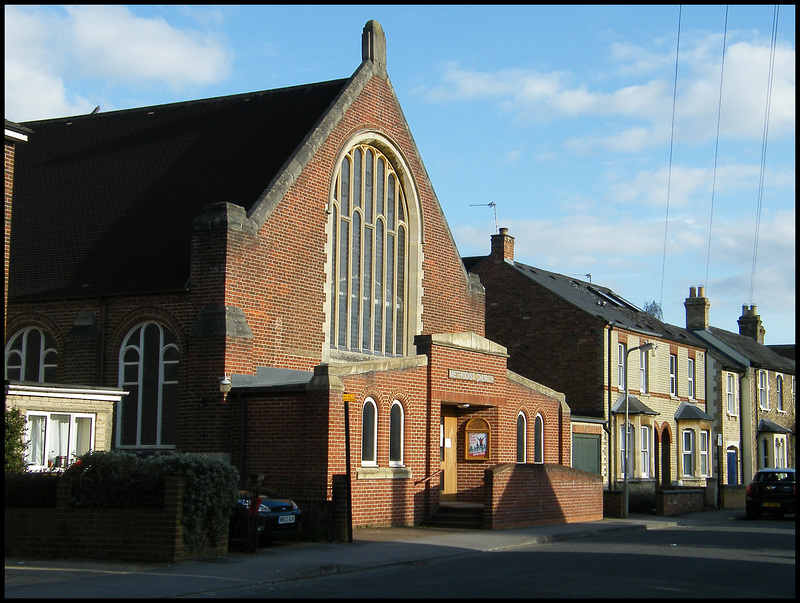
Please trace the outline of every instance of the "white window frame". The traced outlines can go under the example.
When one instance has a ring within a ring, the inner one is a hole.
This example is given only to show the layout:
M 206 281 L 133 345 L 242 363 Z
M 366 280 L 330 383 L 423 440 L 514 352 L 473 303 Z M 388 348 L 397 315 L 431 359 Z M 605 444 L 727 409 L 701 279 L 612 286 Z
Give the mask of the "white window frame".
M 733 373 L 727 373 L 726 386 L 727 411 L 730 416 L 737 416 L 736 391 L 736 381 Z
M 25 440 L 27 447 L 25 458 L 30 471 L 40 471 L 54 468 L 63 469 L 72 464 L 77 457 L 87 452 L 94 450 L 95 443 L 96 415 L 92 413 L 81 413 L 54 411 L 27 411 L 26 416 L 26 423 Z M 55 416 L 69 416 L 68 438 L 65 455 L 59 455 L 52 449 L 55 445 L 54 429 L 56 424 L 54 420 Z M 45 429 L 44 440 L 40 459 L 31 459 L 33 447 L 32 435 L 28 429 L 32 424 L 31 417 L 39 417 L 45 420 Z M 88 449 L 77 451 L 77 423 L 79 419 L 86 419 L 90 421 L 89 428 L 89 444 Z M 59 461 L 59 457 L 66 457 L 65 461 Z
M 783 399 L 783 376 L 780 374 L 776 376 L 776 408 L 778 412 L 782 413 L 787 412 L 784 410 Z
M 377 453 L 378 417 L 378 410 L 377 405 L 373 398 L 369 397 L 364 402 L 362 409 L 362 419 L 361 423 L 362 427 L 361 467 L 378 467 Z M 369 404 L 373 411 L 372 420 L 372 446 L 371 454 L 372 458 L 365 457 L 365 448 L 363 439 L 363 435 L 365 428 L 365 415 L 364 410 Z
M 651 446 L 650 427 L 646 425 L 642 425 L 640 431 L 641 435 L 640 442 L 641 470 L 641 478 L 650 478 L 650 468 L 651 456 L 650 452 Z
M 5 349 L 5 378 L 10 380 L 9 371 L 18 372 L 17 380 L 22 381 L 29 381 L 41 383 L 56 381 L 58 357 L 54 339 L 49 333 L 38 327 L 33 326 L 22 329 L 9 339 Z M 36 331 L 39 336 L 39 349 L 38 357 L 32 357 L 28 349 L 31 336 Z M 16 349 L 18 345 L 20 349 Z
M 673 354 L 670 354 L 670 363 L 669 372 L 670 370 L 669 378 L 670 396 L 677 397 L 678 393 L 677 360 L 677 355 Z
M 625 388 L 626 378 L 625 362 L 626 358 L 627 347 L 625 343 L 618 343 L 618 387 L 621 391 Z
M 542 415 L 537 413 L 534 422 L 534 463 L 539 464 L 544 464 L 544 423 Z
M 700 474 L 702 476 L 710 476 L 709 450 L 710 446 L 710 432 L 707 430 L 700 430 L 699 454 Z
M 696 399 L 695 382 L 695 358 L 688 358 L 687 379 L 687 393 L 689 399 Z
M 516 430 L 516 462 L 522 464 L 527 463 L 527 418 L 521 410 L 517 415 Z M 520 418 L 522 421 L 522 426 L 521 428 L 522 432 L 520 435 Z M 522 442 L 522 446 L 520 450 L 520 440 Z
M 785 434 L 776 434 L 774 437 L 774 466 L 777 468 L 782 468 L 787 467 L 787 439 Z
M 768 385 L 768 379 L 767 372 L 761 369 L 758 374 L 758 399 L 759 407 L 764 410 L 769 410 Z
M 649 351 L 647 350 L 639 349 L 639 361 L 640 383 L 640 392 L 643 394 L 648 393 L 649 382 L 648 375 L 648 370 L 649 364 L 648 355 Z
M 404 467 L 404 444 L 405 416 L 403 404 L 398 400 L 394 400 L 391 407 L 390 412 L 389 457 L 389 467 Z M 399 437 L 399 443 L 400 459 L 392 459 L 392 447 L 395 437 Z M 398 431 L 395 433 L 394 424 L 395 416 L 394 412 L 395 408 L 399 408 L 399 424 Z
M 630 421 L 627 426 L 628 428 L 628 437 L 626 437 L 624 422 L 619 428 L 620 444 L 620 460 L 619 464 L 621 477 L 625 477 L 628 470 L 627 463 L 629 458 L 631 462 L 631 472 L 626 476 L 630 478 L 634 475 L 632 470 L 635 463 L 634 455 L 628 455 L 628 445 L 630 444 L 632 453 L 635 449 L 635 430 L 633 425 Z
M 682 431 L 681 446 L 682 461 L 681 464 L 681 471 L 684 476 L 693 477 L 695 474 L 695 452 L 694 448 L 695 436 L 694 430 L 690 429 L 685 429 Z M 687 472 L 687 462 L 691 470 Z

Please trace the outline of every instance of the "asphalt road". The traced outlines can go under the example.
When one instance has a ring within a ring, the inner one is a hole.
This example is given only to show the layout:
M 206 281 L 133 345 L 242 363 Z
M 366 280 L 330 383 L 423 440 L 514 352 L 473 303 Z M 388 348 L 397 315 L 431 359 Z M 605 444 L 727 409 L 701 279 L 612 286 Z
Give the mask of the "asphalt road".
M 593 537 L 517 547 L 509 550 L 479 552 L 370 570 L 240 588 L 204 595 L 230 598 L 257 597 L 351 597 L 426 597 L 500 598 L 523 597 L 669 598 L 700 597 L 795 598 L 795 516 L 788 516 L 782 520 L 768 519 L 748 521 L 741 517 L 714 525 L 693 525 L 664 530 L 599 533 Z

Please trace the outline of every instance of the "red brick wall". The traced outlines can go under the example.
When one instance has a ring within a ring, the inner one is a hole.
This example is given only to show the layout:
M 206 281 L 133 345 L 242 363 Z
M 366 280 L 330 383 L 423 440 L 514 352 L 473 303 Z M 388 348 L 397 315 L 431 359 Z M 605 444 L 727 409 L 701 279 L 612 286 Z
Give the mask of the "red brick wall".
M 486 470 L 487 507 L 492 511 L 484 514 L 491 529 L 497 529 L 539 524 L 584 522 L 601 520 L 603 516 L 603 493 L 601 476 L 559 465 L 509 464 Z

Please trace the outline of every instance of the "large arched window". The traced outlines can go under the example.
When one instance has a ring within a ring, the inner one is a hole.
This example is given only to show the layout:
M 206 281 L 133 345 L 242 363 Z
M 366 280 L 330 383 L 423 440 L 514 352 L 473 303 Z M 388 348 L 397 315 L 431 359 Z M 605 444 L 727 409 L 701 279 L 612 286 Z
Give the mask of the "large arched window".
M 377 466 L 377 458 L 376 454 L 377 448 L 377 408 L 375 402 L 371 398 L 367 398 L 363 405 L 362 416 L 362 428 L 361 465 L 367 467 L 372 467 Z
M 331 300 L 330 343 L 332 348 L 375 355 L 398 356 L 406 354 L 408 327 L 408 289 L 409 245 L 408 204 L 401 179 L 388 157 L 373 145 L 357 144 L 343 157 L 336 175 L 331 206 L 332 222 Z
M 404 463 L 404 412 L 403 407 L 400 401 L 395 400 L 391 406 L 390 417 L 390 432 L 389 467 L 402 467 Z
M 120 410 L 117 414 L 117 447 L 174 447 L 176 443 L 179 350 L 174 335 L 157 322 L 146 322 L 135 327 L 126 337 L 121 348 L 119 358 L 119 386 L 129 392 L 120 404 Z
M 57 355 L 53 338 L 41 329 L 37 327 L 29 327 L 19 332 L 10 339 L 5 350 L 5 379 L 43 383 L 56 383 Z
M 527 460 L 527 421 L 524 413 L 520 412 L 517 417 L 516 432 L 516 463 L 525 463 Z

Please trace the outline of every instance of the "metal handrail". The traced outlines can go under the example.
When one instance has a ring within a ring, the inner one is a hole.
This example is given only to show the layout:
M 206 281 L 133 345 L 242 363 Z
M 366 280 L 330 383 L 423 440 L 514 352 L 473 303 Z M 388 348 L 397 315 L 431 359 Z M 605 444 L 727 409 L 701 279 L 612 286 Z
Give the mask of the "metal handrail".
M 417 485 L 426 482 L 430 480 L 438 475 L 443 472 L 443 469 L 439 469 L 439 470 L 425 478 L 415 481 L 414 485 Z

